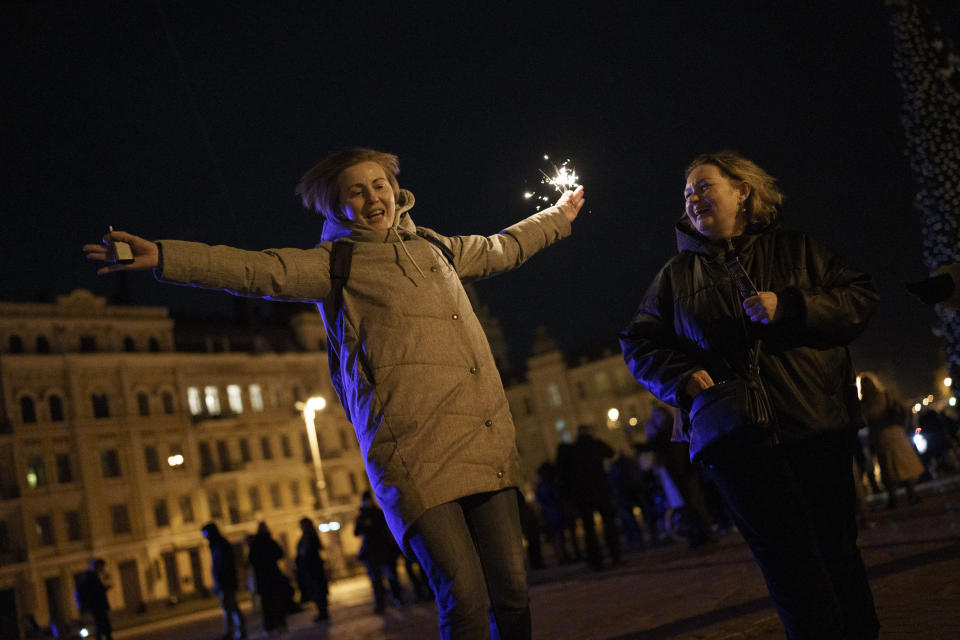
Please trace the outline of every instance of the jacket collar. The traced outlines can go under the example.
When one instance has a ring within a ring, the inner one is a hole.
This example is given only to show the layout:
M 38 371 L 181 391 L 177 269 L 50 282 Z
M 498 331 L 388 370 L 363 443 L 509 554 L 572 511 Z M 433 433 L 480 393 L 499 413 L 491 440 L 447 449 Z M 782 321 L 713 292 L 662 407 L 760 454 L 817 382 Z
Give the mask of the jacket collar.
M 408 236 L 415 235 L 416 228 L 409 213 L 415 202 L 414 194 L 405 189 L 399 189 L 399 202 L 397 206 L 393 229 L 373 229 L 365 224 L 338 218 L 326 218 L 324 222 L 321 237 L 321 243 L 346 238 L 355 242 L 395 242 L 399 240 L 399 234 L 392 231 L 396 228 L 401 233 Z
M 698 254 L 711 259 L 722 258 L 726 252 L 726 243 L 721 241 L 714 241 L 707 238 L 694 229 L 685 215 L 676 225 L 675 229 L 676 233 L 677 248 L 679 253 L 688 252 Z M 732 239 L 735 251 L 739 253 L 749 252 L 757 239 L 773 230 L 774 224 L 763 227 L 748 227 L 745 233 Z

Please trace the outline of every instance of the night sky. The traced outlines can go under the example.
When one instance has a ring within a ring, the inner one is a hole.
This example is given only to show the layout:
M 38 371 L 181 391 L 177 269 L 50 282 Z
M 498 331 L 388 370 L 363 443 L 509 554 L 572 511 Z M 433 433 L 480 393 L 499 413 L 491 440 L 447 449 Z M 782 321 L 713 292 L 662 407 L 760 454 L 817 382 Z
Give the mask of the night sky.
M 555 4 L 425 3 L 423 11 L 383 4 L 308 2 L 6 2 L 0 12 L 3 81 L 2 300 L 47 301 L 81 286 L 106 297 L 116 294 L 116 277 L 97 278 L 80 245 L 98 239 L 109 225 L 151 238 L 180 238 L 256 249 L 281 246 L 310 247 L 320 239 L 321 219 L 302 209 L 292 191 L 300 176 L 327 153 L 360 144 L 400 155 L 400 184 L 417 195 L 413 220 L 446 234 L 493 233 L 534 211 L 520 195 L 549 164 L 541 156 L 571 159 L 586 188 L 587 202 L 570 239 L 536 257 L 521 270 L 477 285 L 481 299 L 504 324 L 515 364 L 527 357 L 536 325 L 544 324 L 566 350 L 615 341 L 658 268 L 676 252 L 673 225 L 682 213 L 683 169 L 700 151 L 737 149 L 776 176 L 788 198 L 784 223 L 811 232 L 876 279 L 883 299 L 869 329 L 854 345 L 856 365 L 894 375 L 903 394 L 926 393 L 941 360 L 932 311 L 904 293 L 902 282 L 924 276 L 913 180 L 903 150 L 900 89 L 891 68 L 892 40 L 883 2 L 663 2 Z M 149 273 L 129 277 L 132 303 L 169 306 L 174 312 L 230 310 L 228 296 L 156 284 Z

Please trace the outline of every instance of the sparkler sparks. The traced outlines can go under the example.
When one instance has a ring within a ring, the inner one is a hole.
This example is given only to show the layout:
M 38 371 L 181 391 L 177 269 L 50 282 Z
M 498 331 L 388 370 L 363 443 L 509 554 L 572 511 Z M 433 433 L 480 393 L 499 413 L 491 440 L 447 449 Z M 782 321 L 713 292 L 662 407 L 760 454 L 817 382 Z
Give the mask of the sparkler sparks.
M 576 190 L 580 185 L 580 179 L 575 170 L 570 164 L 571 160 L 569 158 L 559 165 L 553 165 L 553 171 L 552 175 L 540 168 L 541 177 L 540 184 L 552 187 L 557 192 L 562 193 L 568 190 Z M 528 190 L 523 193 L 523 199 L 537 201 L 536 210 L 538 211 L 553 201 L 551 197 L 535 190 Z M 549 156 L 545 153 L 543 159 L 549 161 Z

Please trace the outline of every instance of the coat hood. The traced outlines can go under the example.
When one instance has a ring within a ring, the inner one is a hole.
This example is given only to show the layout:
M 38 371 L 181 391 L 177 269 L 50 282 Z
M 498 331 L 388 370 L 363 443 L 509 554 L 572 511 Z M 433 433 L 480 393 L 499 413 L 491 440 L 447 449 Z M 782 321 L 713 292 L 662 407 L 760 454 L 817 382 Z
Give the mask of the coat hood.
M 677 222 L 677 223 L 675 227 L 677 247 L 679 253 L 687 252 L 701 255 L 711 259 L 722 258 L 726 251 L 726 241 L 712 240 L 704 236 L 694 229 L 686 215 Z M 732 238 L 733 246 L 737 253 L 748 251 L 750 246 L 761 236 L 771 232 L 776 225 L 756 226 L 751 224 L 742 235 Z
M 365 224 L 339 218 L 326 218 L 324 222 L 321 237 L 321 242 L 333 241 L 344 238 L 356 241 L 375 242 L 389 242 L 398 240 L 398 234 L 394 232 L 394 228 L 409 234 L 415 234 L 415 226 L 408 212 L 413 208 L 415 201 L 414 195 L 406 189 L 400 189 L 393 226 L 391 229 L 373 229 Z

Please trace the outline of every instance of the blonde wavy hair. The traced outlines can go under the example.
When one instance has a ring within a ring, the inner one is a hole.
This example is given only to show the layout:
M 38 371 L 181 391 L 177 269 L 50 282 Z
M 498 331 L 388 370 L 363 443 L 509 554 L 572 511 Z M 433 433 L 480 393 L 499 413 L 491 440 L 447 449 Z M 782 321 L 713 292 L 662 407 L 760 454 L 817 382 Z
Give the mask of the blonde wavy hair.
M 328 156 L 305 173 L 296 187 L 295 192 L 301 199 L 304 207 L 314 211 L 327 218 L 342 218 L 338 180 L 340 173 L 348 167 L 365 162 L 375 162 L 382 167 L 388 181 L 393 189 L 395 200 L 399 204 L 400 190 L 396 177 L 399 172 L 399 161 L 397 155 L 365 148 L 351 148 Z
M 748 225 L 755 228 L 769 226 L 779 218 L 784 196 L 776 185 L 776 179 L 752 161 L 733 151 L 720 151 L 702 154 L 692 161 L 685 171 L 685 180 L 695 168 L 706 164 L 715 165 L 726 178 L 739 182 L 746 182 L 750 187 L 750 194 L 743 203 Z

